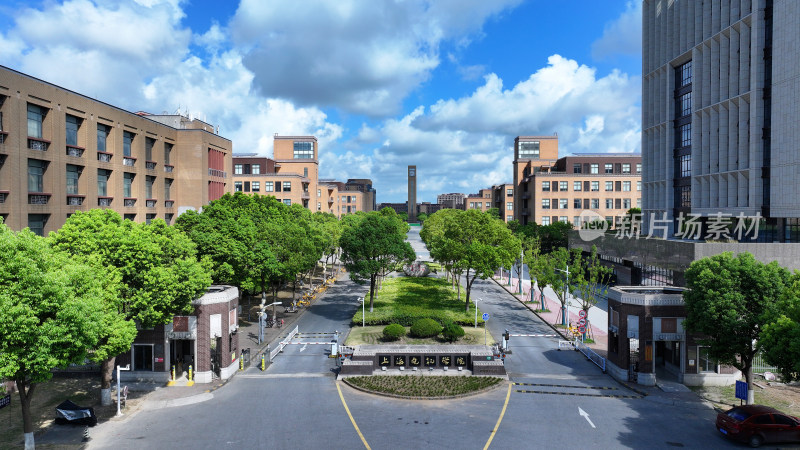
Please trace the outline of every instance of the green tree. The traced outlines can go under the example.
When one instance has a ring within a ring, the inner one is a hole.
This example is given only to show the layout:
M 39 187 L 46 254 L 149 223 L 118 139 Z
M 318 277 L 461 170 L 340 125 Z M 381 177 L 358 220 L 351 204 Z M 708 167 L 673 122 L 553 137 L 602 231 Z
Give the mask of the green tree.
M 785 382 L 789 382 L 800 379 L 800 273 L 794 272 L 788 286 L 784 291 L 778 304 L 778 308 L 775 315 L 764 327 L 759 339 L 766 362 L 778 368 Z
M 104 301 L 114 293 L 106 291 L 103 278 L 92 268 L 73 260 L 66 254 L 50 247 L 45 239 L 25 230 L 15 234 L 4 225 L 0 224 L 0 327 L 0 377 L 14 381 L 19 391 L 26 448 L 34 448 L 34 425 L 31 415 L 31 400 L 37 385 L 50 379 L 54 368 L 83 362 L 89 349 L 95 346 L 101 333 L 104 316 Z
M 370 287 L 370 295 L 369 311 L 373 311 L 374 299 L 378 277 L 382 274 L 394 268 L 399 263 L 413 261 L 416 256 L 411 246 L 405 239 L 405 233 L 401 232 L 403 224 L 398 214 L 390 214 L 381 212 L 368 212 L 361 219 L 353 219 L 343 232 L 340 241 L 342 252 L 342 260 L 350 274 L 351 279 L 360 284 L 369 281 Z
M 561 325 L 567 326 L 567 317 L 566 304 L 575 282 L 578 271 L 572 261 L 580 258 L 580 249 L 574 249 L 570 251 L 564 247 L 561 247 L 545 255 L 538 259 L 538 263 L 533 266 L 529 266 L 539 282 L 542 289 L 546 286 L 551 286 L 557 297 L 561 305 Z
M 322 246 L 322 255 L 324 259 L 324 266 L 323 279 L 328 277 L 327 269 L 330 264 L 333 272 L 333 266 L 336 262 L 339 254 L 339 242 L 342 232 L 342 224 L 333 214 L 320 212 L 316 212 L 313 216 L 313 220 L 318 226 L 321 232 Z
M 708 346 L 710 355 L 721 363 L 735 367 L 744 373 L 749 389 L 747 403 L 753 404 L 752 364 L 753 359 L 760 349 L 761 344 L 758 339 L 769 319 L 775 317 L 778 300 L 790 282 L 790 273 L 775 262 L 764 264 L 758 261 L 749 252 L 733 256 L 730 252 L 718 255 L 694 261 L 685 272 L 688 290 L 683 293 L 688 315 L 683 324 L 688 331 L 700 333 L 706 337 L 697 340 L 700 345 Z
M 424 224 L 425 220 L 427 220 L 429 216 L 429 214 L 425 213 L 420 213 L 419 215 L 418 213 L 417 220 L 422 224 Z
M 444 209 L 432 214 L 425 223 L 420 233 L 421 238 L 429 250 L 432 258 L 440 263 L 445 270 L 446 278 L 452 282 L 453 289 L 457 291 L 458 299 L 461 300 L 461 286 L 460 282 L 463 271 L 462 267 L 455 265 L 459 255 L 455 251 L 455 242 L 445 239 L 444 233 L 447 227 L 453 227 L 452 221 L 457 220 L 462 210 L 450 209 Z
M 124 220 L 114 211 L 97 209 L 73 214 L 59 231 L 51 233 L 49 238 L 54 248 L 67 252 L 79 260 L 94 267 L 97 273 L 110 272 L 117 282 L 108 286 L 108 291 L 115 294 L 105 298 L 104 310 L 119 317 L 103 319 L 102 339 L 90 358 L 101 363 L 101 403 L 110 404 L 110 384 L 116 356 L 128 350 L 135 336 L 136 321 L 146 328 L 168 323 L 175 314 L 187 314 L 193 312 L 192 301 L 202 295 L 211 283 L 209 263 L 197 262 L 195 245 L 184 233 L 160 220 L 155 220 L 149 225 Z
M 591 307 L 597 304 L 599 298 L 607 288 L 609 282 L 613 271 L 610 267 L 603 265 L 600 261 L 596 246 L 592 246 L 591 253 L 587 256 L 582 255 L 573 261 L 573 270 L 575 274 L 574 284 L 578 293 L 579 301 L 582 310 L 586 313 L 587 323 L 588 325 L 588 313 Z
M 487 209 L 485 213 L 495 218 L 500 219 L 500 212 L 499 208 L 494 207 L 492 208 Z

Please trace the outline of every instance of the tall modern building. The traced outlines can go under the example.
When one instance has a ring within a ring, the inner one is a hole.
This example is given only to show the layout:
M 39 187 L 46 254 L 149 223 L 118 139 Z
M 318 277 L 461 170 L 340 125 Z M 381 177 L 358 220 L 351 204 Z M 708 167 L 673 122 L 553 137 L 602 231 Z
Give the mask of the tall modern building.
M 797 132 L 800 121 L 800 3 L 795 0 L 673 1 L 645 0 L 643 7 L 643 45 L 642 146 L 644 170 L 643 213 L 648 223 L 654 216 L 670 226 L 661 228 L 671 236 L 682 232 L 681 223 L 690 214 L 701 216 L 704 235 L 711 219 L 718 214 L 761 218 L 758 242 L 800 242 L 800 187 L 796 181 L 800 178 L 800 140 Z
M 407 205 L 408 215 L 408 222 L 416 222 L 417 218 L 417 212 L 416 193 L 417 185 L 416 178 L 417 180 L 416 168 L 415 164 L 408 166 L 408 201 Z
M 131 221 L 147 222 L 159 217 L 169 223 L 183 211 L 202 207 L 231 189 L 230 181 L 232 142 L 216 134 L 214 126 L 194 118 L 178 115 L 155 115 L 142 112 L 133 113 L 7 68 L 0 66 L 0 216 L 9 227 L 15 230 L 27 228 L 40 235 L 59 229 L 72 213 L 96 208 L 113 209 Z

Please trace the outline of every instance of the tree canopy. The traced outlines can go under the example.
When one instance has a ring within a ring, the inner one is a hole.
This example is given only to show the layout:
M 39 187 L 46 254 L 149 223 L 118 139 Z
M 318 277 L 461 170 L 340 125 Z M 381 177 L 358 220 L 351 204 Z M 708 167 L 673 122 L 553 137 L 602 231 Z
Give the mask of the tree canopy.
M 800 379 L 800 273 L 795 272 L 778 302 L 778 308 L 774 315 L 764 327 L 759 340 L 767 363 L 777 367 L 780 371 L 784 381 L 789 382 Z

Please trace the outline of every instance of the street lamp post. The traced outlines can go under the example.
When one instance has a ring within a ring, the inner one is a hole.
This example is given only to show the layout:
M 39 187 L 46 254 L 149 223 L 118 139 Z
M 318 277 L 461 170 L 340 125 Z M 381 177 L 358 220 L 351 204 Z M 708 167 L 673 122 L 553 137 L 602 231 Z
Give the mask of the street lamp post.
M 362 328 L 365 327 L 365 297 L 361 297 L 359 300 L 361 301 L 362 305 Z
M 567 316 L 569 312 L 569 296 L 571 295 L 569 281 L 569 274 L 570 274 L 568 265 L 566 265 L 566 270 L 558 269 L 554 269 L 566 273 L 565 298 L 565 304 L 562 308 L 562 325 L 567 325 Z
M 522 295 L 523 293 L 523 285 L 522 287 L 523 280 L 524 258 L 524 252 L 525 251 L 521 250 L 520 258 L 519 273 L 519 294 Z
M 473 300 L 475 305 L 475 317 L 474 328 L 477 328 L 477 314 L 478 310 L 477 305 L 480 300 L 481 302 L 481 299 L 479 298 Z
M 121 374 L 119 373 L 122 371 L 127 371 L 131 370 L 130 363 L 124 367 L 117 365 L 117 371 L 116 369 L 117 375 L 117 412 L 116 416 L 118 417 L 124 415 L 121 411 L 121 388 L 120 383 L 121 385 L 120 378 Z

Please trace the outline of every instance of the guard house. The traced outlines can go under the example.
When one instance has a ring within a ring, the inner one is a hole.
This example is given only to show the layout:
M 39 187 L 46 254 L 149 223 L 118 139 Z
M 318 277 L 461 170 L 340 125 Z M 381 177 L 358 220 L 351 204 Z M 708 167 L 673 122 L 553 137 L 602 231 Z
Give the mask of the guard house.
M 165 382 L 171 379 L 173 365 L 178 379 L 188 376 L 189 365 L 192 366 L 194 381 L 198 383 L 210 383 L 215 378 L 226 379 L 232 376 L 238 368 L 239 345 L 238 340 L 238 288 L 232 286 L 217 285 L 209 287 L 203 296 L 193 301 L 194 311 L 190 316 L 175 316 L 171 323 L 148 329 L 140 329 L 130 351 L 118 357 L 118 364 L 122 365 L 131 364 L 131 371 L 122 373 L 122 379 L 142 379 Z
M 697 345 L 696 335 L 688 334 L 683 328 L 686 312 L 683 296 L 684 288 L 643 286 L 615 286 L 608 290 L 608 351 L 607 370 L 615 378 L 652 386 L 660 379 L 675 381 L 688 385 L 730 385 L 741 376 L 741 372 L 732 367 L 720 365 L 709 357 L 707 348 Z

